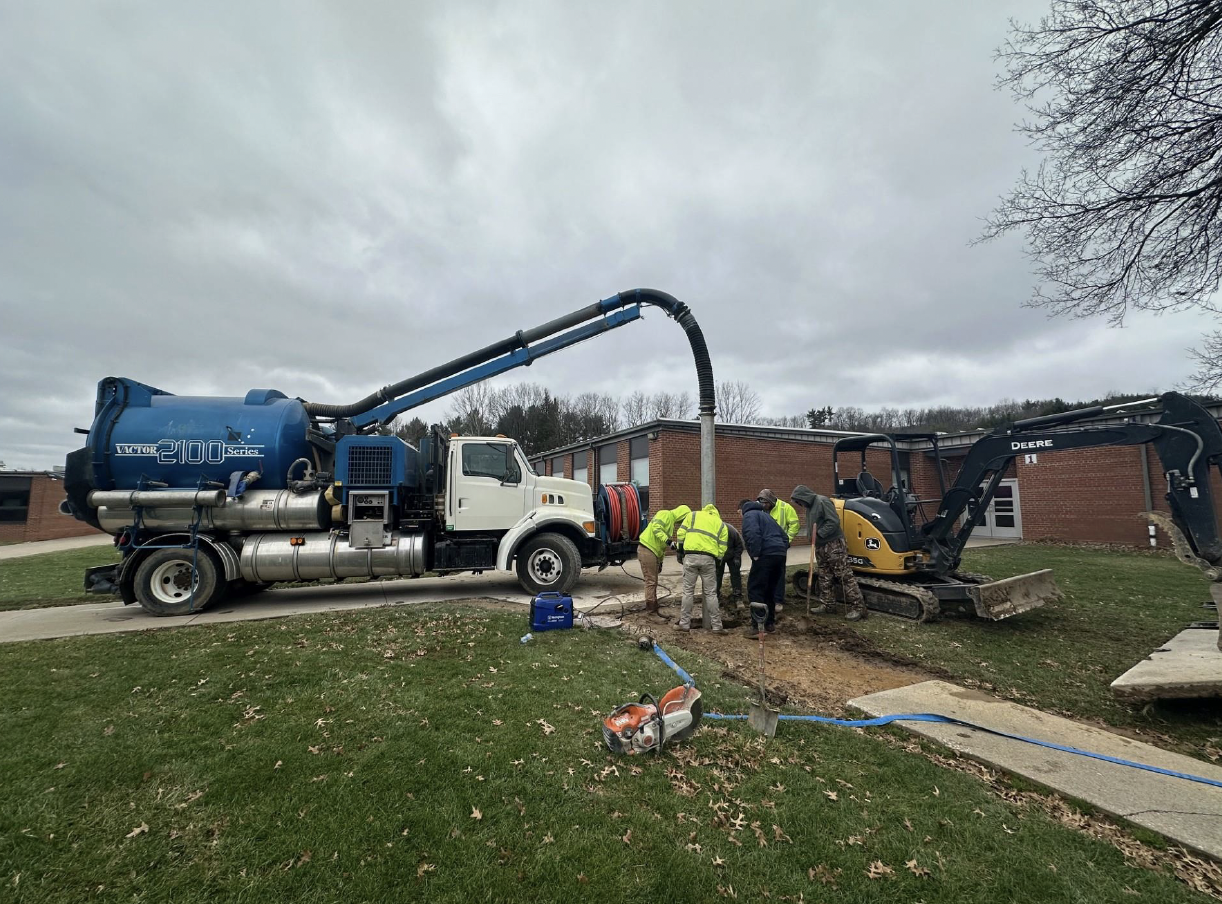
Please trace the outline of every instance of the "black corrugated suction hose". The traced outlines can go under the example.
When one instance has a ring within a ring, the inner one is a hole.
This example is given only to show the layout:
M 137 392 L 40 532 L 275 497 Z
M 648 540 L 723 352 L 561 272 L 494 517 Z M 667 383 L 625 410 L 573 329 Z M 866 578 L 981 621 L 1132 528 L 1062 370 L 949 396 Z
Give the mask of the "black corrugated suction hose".
M 699 325 L 687 305 L 667 293 L 655 289 L 640 288 L 617 293 L 618 304 L 609 305 L 602 301 L 528 331 L 521 331 L 508 338 L 381 389 L 350 405 L 333 405 L 304 401 L 305 411 L 315 418 L 350 418 L 366 412 L 390 400 L 525 346 L 532 342 L 592 319 L 611 310 L 635 303 L 648 304 L 661 308 L 679 324 L 688 336 L 696 367 L 699 392 L 699 410 L 701 414 L 713 414 L 716 408 L 712 367 L 706 343 Z

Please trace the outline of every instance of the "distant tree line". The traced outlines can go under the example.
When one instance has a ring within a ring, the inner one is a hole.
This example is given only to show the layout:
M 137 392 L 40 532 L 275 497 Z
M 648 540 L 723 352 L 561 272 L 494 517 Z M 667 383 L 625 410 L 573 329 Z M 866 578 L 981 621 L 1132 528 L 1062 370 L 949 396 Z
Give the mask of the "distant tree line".
M 1018 401 L 1011 399 L 989 406 L 939 406 L 927 408 L 901 408 L 885 407 L 870 412 L 855 406 L 811 408 L 806 414 L 806 427 L 861 432 L 964 432 L 981 428 L 990 429 L 1012 421 L 1101 405 L 1114 405 L 1143 400 L 1158 395 L 1153 392 L 1131 394 L 1114 392 L 1100 398 L 1084 401 L 1067 401 L 1061 398 Z M 1209 397 L 1196 397 L 1204 403 L 1216 403 L 1216 399 Z
M 555 394 L 538 384 L 526 383 L 497 387 L 484 382 L 454 393 L 442 424 L 446 431 L 468 435 L 505 435 L 515 438 L 529 455 L 588 440 L 657 419 L 689 420 L 696 417 L 697 403 L 690 393 L 661 391 L 652 394 L 637 390 L 623 397 L 587 392 L 570 396 Z M 1005 400 L 990 406 L 941 406 L 925 408 L 884 407 L 873 410 L 852 406 L 810 408 L 804 415 L 770 416 L 762 413 L 762 400 L 745 382 L 726 382 L 717 385 L 717 420 L 722 423 L 867 432 L 960 432 L 983 428 L 988 429 L 1010 421 L 1098 405 L 1120 404 L 1150 397 L 1155 393 L 1109 393 L 1103 398 L 1086 401 L 1067 401 L 1060 398 L 1018 401 Z M 392 432 L 415 445 L 429 429 L 419 416 L 397 422 Z

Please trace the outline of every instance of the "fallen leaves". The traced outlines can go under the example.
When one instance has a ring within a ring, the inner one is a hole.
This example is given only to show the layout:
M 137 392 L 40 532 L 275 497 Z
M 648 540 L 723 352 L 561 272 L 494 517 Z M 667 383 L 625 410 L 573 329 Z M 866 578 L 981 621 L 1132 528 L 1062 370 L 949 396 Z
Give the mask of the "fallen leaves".
M 625 844 L 630 845 L 632 837 L 632 831 L 630 828 L 621 839 Z
M 472 811 L 470 815 L 471 819 L 478 821 L 482 820 L 482 813 L 478 808 L 472 807 Z
M 838 793 L 834 791 L 826 790 L 822 792 L 829 800 L 834 801 L 838 801 Z
M 436 865 L 429 863 L 421 863 L 417 869 L 417 877 L 422 878 L 426 873 L 436 871 Z
M 811 882 L 818 881 L 825 885 L 829 885 L 835 888 L 837 883 L 837 878 L 842 872 L 841 868 L 832 869 L 824 864 L 821 864 L 808 870 L 808 876 Z
M 149 831 L 149 827 L 147 823 L 142 823 L 126 835 L 125 838 L 129 839 L 134 838 L 140 835 L 145 834 Z
M 542 719 L 537 719 L 535 723 L 541 726 L 545 735 L 550 735 L 556 731 L 555 727 Z
M 930 876 L 930 870 L 926 868 L 919 866 L 915 858 L 906 862 L 905 865 L 910 872 L 917 877 L 924 878 Z
M 869 879 L 874 880 L 890 876 L 894 874 L 894 870 L 879 859 L 871 863 L 866 873 Z

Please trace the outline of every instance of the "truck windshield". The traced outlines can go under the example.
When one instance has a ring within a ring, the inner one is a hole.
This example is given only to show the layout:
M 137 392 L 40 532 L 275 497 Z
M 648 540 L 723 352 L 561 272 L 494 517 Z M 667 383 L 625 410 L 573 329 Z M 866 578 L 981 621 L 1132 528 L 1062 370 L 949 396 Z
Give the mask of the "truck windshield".
M 515 460 L 512 450 L 516 448 L 504 443 L 465 443 L 462 448 L 462 466 L 464 475 L 492 478 L 510 483 L 520 482 L 522 470 Z

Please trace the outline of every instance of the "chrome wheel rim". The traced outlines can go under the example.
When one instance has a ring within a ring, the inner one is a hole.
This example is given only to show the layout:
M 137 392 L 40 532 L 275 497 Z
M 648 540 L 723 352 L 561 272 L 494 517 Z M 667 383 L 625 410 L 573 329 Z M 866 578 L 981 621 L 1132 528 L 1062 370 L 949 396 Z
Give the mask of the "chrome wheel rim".
M 563 574 L 563 562 L 554 550 L 544 548 L 531 554 L 528 561 L 528 570 L 532 579 L 540 584 L 555 584 L 560 580 Z
M 178 560 L 163 563 L 156 568 L 151 576 L 150 585 L 151 594 L 157 602 L 165 604 L 176 604 L 190 599 L 193 590 L 198 590 L 199 577 L 189 562 Z

